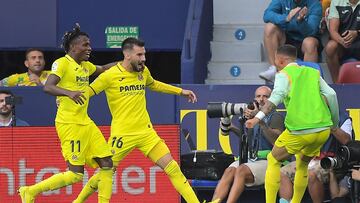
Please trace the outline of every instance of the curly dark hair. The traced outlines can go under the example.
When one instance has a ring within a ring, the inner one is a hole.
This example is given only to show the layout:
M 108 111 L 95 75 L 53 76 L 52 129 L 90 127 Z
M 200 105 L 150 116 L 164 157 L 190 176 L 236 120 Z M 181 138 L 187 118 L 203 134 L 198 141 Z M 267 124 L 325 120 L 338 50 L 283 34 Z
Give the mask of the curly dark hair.
M 86 33 L 81 31 L 79 23 L 76 23 L 75 26 L 72 31 L 67 31 L 64 35 L 62 39 L 62 41 L 63 39 L 62 46 L 67 54 L 68 53 L 70 48 L 70 44 L 76 39 L 80 36 L 84 36 L 88 37 L 90 36 Z

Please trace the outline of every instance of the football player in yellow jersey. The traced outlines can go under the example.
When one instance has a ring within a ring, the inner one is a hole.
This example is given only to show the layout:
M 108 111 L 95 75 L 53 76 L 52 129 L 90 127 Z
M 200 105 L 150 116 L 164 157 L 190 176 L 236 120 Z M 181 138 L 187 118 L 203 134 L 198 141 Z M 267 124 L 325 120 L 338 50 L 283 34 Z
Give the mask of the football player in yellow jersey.
M 89 84 L 89 75 L 100 73 L 114 64 L 108 64 L 103 67 L 94 65 L 88 61 L 91 51 L 89 36 L 85 33 L 80 31 L 78 24 L 73 31 L 68 32 L 64 35 L 63 42 L 63 46 L 67 56 L 57 59 L 52 66 L 52 71 L 44 87 L 44 91 L 50 94 L 57 96 L 58 108 L 55 121 L 55 125 L 61 144 L 62 153 L 66 162 L 68 167 L 68 171 L 56 174 L 32 186 L 24 186 L 19 188 L 19 192 L 23 203 L 31 203 L 35 201 L 35 197 L 42 192 L 57 189 L 83 180 L 84 168 L 85 163 L 90 163 L 91 160 L 95 160 L 100 167 L 98 188 L 99 192 L 98 202 L 104 203 L 108 203 L 110 199 L 112 190 L 112 170 L 113 164 L 111 158 L 112 154 L 101 132 L 87 114 L 87 110 L 89 98 L 86 88 Z
M 197 102 L 196 96 L 192 91 L 169 85 L 153 79 L 148 69 L 145 65 L 145 53 L 144 42 L 135 38 L 127 38 L 122 44 L 122 48 L 124 56 L 124 60 L 111 68 L 99 76 L 90 86 L 89 96 L 105 91 L 109 107 L 112 115 L 111 134 L 108 143 L 114 154 L 112 158 L 115 168 L 123 158 L 136 148 L 140 150 L 143 154 L 164 170 L 175 188 L 187 202 L 195 203 L 199 202 L 194 192 L 181 171 L 179 166 L 172 156 L 165 142 L 158 136 L 151 123 L 146 107 L 146 101 L 145 94 L 146 88 L 156 91 L 171 94 L 181 95 L 187 97 L 190 102 Z M 78 203 L 83 202 L 98 188 L 98 173 L 90 179 L 77 198 L 74 202 Z
M 0 82 L 0 86 L 12 87 L 13 86 L 40 86 L 44 85 L 50 72 L 51 71 L 45 71 L 44 69 L 45 65 L 44 54 L 42 50 L 35 48 L 31 48 L 26 51 L 25 55 L 25 59 L 24 63 L 28 70 L 27 72 L 19 74 L 14 74 L 8 77 L 1 80 Z

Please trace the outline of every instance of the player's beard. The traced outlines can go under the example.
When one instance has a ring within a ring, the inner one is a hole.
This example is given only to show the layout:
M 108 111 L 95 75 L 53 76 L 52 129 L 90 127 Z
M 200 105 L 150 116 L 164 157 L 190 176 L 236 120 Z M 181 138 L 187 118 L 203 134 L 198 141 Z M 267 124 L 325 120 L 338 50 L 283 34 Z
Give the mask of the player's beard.
M 144 62 L 131 62 L 131 66 L 133 71 L 138 72 L 142 72 L 144 69 Z

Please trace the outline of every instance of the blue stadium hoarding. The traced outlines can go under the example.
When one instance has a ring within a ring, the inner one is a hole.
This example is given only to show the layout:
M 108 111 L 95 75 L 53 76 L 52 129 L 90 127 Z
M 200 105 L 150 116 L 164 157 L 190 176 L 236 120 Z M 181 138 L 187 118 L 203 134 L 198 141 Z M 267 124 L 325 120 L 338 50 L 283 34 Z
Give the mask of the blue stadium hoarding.
M 260 86 L 254 85 L 181 85 L 185 88 L 194 90 L 197 94 L 198 98 L 198 102 L 194 104 L 187 103 L 185 99 L 180 99 L 180 122 L 183 129 L 189 130 L 190 135 L 198 150 L 203 150 L 214 149 L 224 151 L 230 153 L 238 154 L 238 147 L 239 141 L 236 136 L 218 136 L 219 118 L 208 118 L 206 108 L 208 102 L 220 102 L 224 101 L 234 103 L 247 103 L 253 100 L 255 89 Z M 346 110 L 352 118 L 356 139 L 360 139 L 360 90 L 359 85 L 332 85 L 336 92 L 338 97 L 340 110 Z M 181 138 L 181 152 L 184 153 L 189 152 L 190 148 L 182 135 Z M 236 125 L 236 118 L 232 120 Z M 284 108 L 281 105 L 280 108 Z
M 180 123 L 183 129 L 188 129 L 195 144 L 199 150 L 213 149 L 229 151 L 237 154 L 238 150 L 238 140 L 235 136 L 223 137 L 218 138 L 218 133 L 219 119 L 211 119 L 207 117 L 206 107 L 208 102 L 219 102 L 224 101 L 234 103 L 247 103 L 253 100 L 255 89 L 259 86 L 253 85 L 180 85 L 184 88 L 193 90 L 198 95 L 198 103 L 187 103 L 187 99 L 176 96 L 147 91 L 147 105 L 150 116 L 154 124 L 169 124 Z M 17 116 L 22 119 L 27 121 L 33 126 L 50 126 L 54 125 L 54 119 L 56 112 L 55 97 L 45 94 L 40 87 L 19 87 L 15 88 L 10 88 L 15 94 L 23 97 L 23 104 L 18 105 L 16 109 Z M 359 85 L 332 85 L 338 94 L 340 109 L 346 109 L 350 114 L 353 120 L 353 125 L 355 130 L 356 138 L 360 139 L 360 90 Z M 110 125 L 111 116 L 107 106 L 105 95 L 103 93 L 90 99 L 89 114 L 97 125 Z M 183 136 L 179 135 L 181 142 L 181 152 L 184 153 L 190 150 Z

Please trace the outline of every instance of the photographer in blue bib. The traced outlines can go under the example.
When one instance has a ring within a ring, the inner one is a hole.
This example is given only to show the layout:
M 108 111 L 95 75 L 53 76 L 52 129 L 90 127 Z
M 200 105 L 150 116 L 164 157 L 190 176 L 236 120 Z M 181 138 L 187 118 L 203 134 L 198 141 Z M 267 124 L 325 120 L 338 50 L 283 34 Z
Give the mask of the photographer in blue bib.
M 228 195 L 227 202 L 236 202 L 246 187 L 264 185 L 265 174 L 267 163 L 266 157 L 272 148 L 275 141 L 280 134 L 284 129 L 284 117 L 274 110 L 261 122 L 249 131 L 248 135 L 250 154 L 248 163 L 239 163 L 239 160 L 232 163 L 225 171 L 215 190 L 212 200 L 212 202 L 217 203 L 221 202 L 226 199 L 227 194 Z M 255 100 L 259 105 L 260 107 L 264 105 L 271 93 L 271 89 L 266 86 L 258 87 L 255 92 Z M 222 134 L 228 135 L 230 131 L 234 132 L 236 135 L 241 136 L 241 132 L 238 128 L 231 124 L 231 120 L 228 116 L 224 118 L 221 118 L 221 128 Z M 250 108 L 245 108 L 244 113 L 244 117 L 247 118 L 253 117 L 258 110 L 258 106 L 254 104 L 255 108 L 254 110 L 250 110 Z

